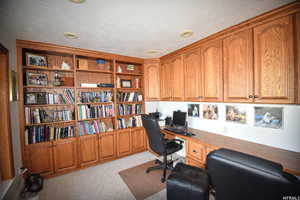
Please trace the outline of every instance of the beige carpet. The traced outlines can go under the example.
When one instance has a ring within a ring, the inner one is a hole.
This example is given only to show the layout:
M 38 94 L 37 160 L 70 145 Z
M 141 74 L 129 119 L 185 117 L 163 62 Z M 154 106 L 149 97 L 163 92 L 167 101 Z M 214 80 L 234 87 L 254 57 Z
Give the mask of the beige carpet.
M 149 172 L 151 173 L 146 173 L 146 169 L 149 167 L 157 165 L 153 161 L 149 161 L 140 165 L 121 171 L 119 173 L 121 177 L 137 200 L 143 200 L 148 197 L 163 190 L 166 186 L 166 183 L 161 183 L 161 179 L 163 174 L 163 170 L 156 170 Z

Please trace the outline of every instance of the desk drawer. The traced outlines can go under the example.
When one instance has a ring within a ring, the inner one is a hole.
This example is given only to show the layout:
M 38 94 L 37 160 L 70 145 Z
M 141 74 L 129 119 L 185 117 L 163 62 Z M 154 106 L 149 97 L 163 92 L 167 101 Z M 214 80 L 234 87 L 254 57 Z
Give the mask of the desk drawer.
M 186 164 L 201 168 L 205 168 L 205 165 L 197 160 L 187 157 L 186 160 Z
M 204 163 L 205 147 L 205 146 L 199 143 L 194 142 L 190 141 L 188 143 L 188 157 L 193 158 L 191 159 L 195 159 L 201 162 L 202 163 Z

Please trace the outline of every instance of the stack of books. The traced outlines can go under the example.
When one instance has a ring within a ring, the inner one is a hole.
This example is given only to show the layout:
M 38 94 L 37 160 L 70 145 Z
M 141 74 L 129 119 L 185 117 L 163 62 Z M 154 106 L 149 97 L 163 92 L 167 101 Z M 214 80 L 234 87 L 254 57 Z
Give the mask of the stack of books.
M 143 97 L 141 93 L 139 92 L 118 92 L 117 94 L 117 98 L 119 102 L 135 102 L 142 101 L 143 99 Z
M 78 122 L 78 131 L 80 136 L 85 135 L 89 135 L 101 133 L 106 132 L 113 131 L 113 125 L 111 120 L 104 122 L 105 121 L 92 120 L 94 121 L 90 121 Z
M 36 105 L 49 104 L 73 104 L 75 100 L 73 92 L 73 90 L 69 89 L 64 89 L 62 93 L 58 93 L 40 92 L 26 92 L 25 95 L 25 104 L 27 105 L 38 104 Z
M 93 118 L 100 118 L 113 117 L 115 113 L 114 112 L 114 105 L 112 104 L 110 105 L 101 105 L 97 106 L 83 105 L 78 106 L 78 118 L 81 120 Z
M 140 104 L 119 104 L 118 107 L 118 111 L 119 115 L 126 115 L 137 114 L 141 114 L 142 105 Z
M 32 109 L 28 107 L 25 107 L 25 120 L 26 124 L 30 124 L 43 123 L 49 122 L 64 121 L 68 121 L 73 120 L 73 112 L 70 110 L 46 110 L 38 108 L 34 108 Z
M 96 92 L 80 92 L 79 94 L 80 98 L 80 102 L 83 103 L 89 103 L 106 102 L 111 102 L 113 98 L 113 92 L 111 91 L 100 91 Z
M 134 127 L 141 127 L 143 126 L 141 117 L 140 115 L 138 116 L 134 116 L 127 119 L 123 118 L 119 118 L 118 121 L 118 128 L 120 129 Z
M 74 137 L 75 134 L 73 126 L 61 127 L 40 126 L 39 126 L 30 126 L 25 129 L 25 145 L 38 143 L 40 142 L 44 142 L 48 141 L 61 139 L 65 138 Z

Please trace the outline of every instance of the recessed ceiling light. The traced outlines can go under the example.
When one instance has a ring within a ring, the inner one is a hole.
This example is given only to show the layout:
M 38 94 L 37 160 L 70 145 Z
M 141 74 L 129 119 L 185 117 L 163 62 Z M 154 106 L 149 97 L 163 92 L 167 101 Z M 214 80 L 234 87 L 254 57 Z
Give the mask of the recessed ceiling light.
M 147 53 L 150 54 L 156 54 L 160 52 L 161 51 L 155 50 L 148 50 Z
M 80 4 L 80 3 L 84 3 L 86 1 L 84 0 L 69 0 L 70 2 Z
M 180 36 L 185 38 L 189 37 L 193 35 L 193 31 L 191 30 L 184 30 L 184 31 L 180 33 Z
M 76 34 L 69 32 L 65 32 L 64 35 L 67 39 L 78 39 L 78 36 Z

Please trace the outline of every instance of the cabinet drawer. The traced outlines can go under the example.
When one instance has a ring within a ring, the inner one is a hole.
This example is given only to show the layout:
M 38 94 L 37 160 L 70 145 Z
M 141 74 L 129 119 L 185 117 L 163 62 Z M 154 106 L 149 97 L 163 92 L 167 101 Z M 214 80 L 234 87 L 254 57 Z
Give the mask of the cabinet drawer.
M 188 157 L 198 160 L 203 163 L 204 162 L 205 146 L 199 143 L 189 141 L 188 146 Z

